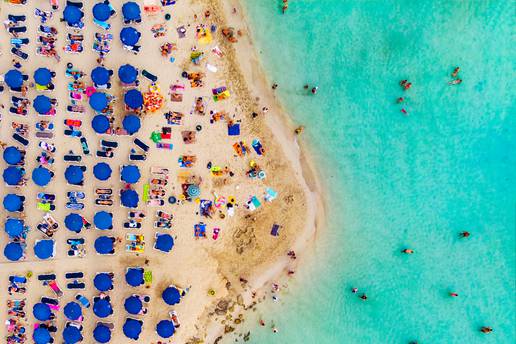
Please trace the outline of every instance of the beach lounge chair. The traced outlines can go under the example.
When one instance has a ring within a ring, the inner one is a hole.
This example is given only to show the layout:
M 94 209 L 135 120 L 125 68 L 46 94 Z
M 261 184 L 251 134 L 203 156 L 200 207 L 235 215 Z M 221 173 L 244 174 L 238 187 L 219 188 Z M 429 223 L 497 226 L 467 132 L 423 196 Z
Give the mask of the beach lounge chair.
M 63 293 L 61 289 L 57 283 L 56 280 L 51 280 L 53 281 L 48 281 L 47 284 L 58 297 L 60 297 L 64 294 Z
M 90 307 L 90 303 L 88 299 L 84 296 L 80 294 L 77 294 L 75 297 L 76 300 L 80 302 L 83 307 L 88 308 Z
M 82 272 L 69 272 L 71 273 L 66 273 L 65 276 L 66 279 L 73 279 L 82 278 L 84 277 L 84 273 Z
M 67 288 L 70 289 L 85 289 L 85 283 L 77 281 L 73 281 L 75 282 L 69 283 L 67 284 Z
M 87 141 L 85 137 L 81 137 L 80 140 L 81 145 L 83 152 L 83 154 L 88 155 L 90 154 L 90 152 Z
M 276 224 L 273 224 L 272 228 L 271 229 L 271 235 L 274 236 L 279 236 L 280 225 Z
M 133 141 L 135 144 L 145 152 L 149 152 L 147 151 L 151 148 L 149 146 L 139 139 L 137 138 L 136 137 Z

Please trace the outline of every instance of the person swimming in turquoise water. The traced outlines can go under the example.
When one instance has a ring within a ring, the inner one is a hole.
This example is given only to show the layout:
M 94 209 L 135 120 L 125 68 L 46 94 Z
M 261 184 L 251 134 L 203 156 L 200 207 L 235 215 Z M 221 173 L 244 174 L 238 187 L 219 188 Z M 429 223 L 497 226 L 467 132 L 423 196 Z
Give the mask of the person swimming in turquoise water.
M 405 248 L 407 249 L 404 249 L 400 252 L 407 254 L 412 254 L 415 252 L 411 249 Z
M 485 334 L 491 333 L 494 330 L 490 327 L 484 326 L 482 327 L 481 327 L 480 331 Z
M 460 237 L 465 238 L 469 237 L 470 236 L 470 232 L 466 231 L 464 231 L 460 233 Z

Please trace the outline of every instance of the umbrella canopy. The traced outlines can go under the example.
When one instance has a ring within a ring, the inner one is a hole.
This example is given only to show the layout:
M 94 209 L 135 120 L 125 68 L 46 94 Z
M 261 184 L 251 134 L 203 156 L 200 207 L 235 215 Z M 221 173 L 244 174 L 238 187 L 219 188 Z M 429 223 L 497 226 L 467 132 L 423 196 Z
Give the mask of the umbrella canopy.
M 121 178 L 124 182 L 134 184 L 132 183 L 137 183 L 141 176 L 139 169 L 136 165 L 125 165 L 122 167 L 121 174 Z
M 110 125 L 109 119 L 104 115 L 96 115 L 92 120 L 92 124 L 91 122 L 92 127 L 96 133 L 100 134 L 104 134 L 109 129 Z
M 74 165 L 70 165 L 66 168 L 65 173 L 65 178 L 69 184 L 75 185 L 79 185 L 83 182 L 84 178 L 84 175 L 83 170 L 80 166 Z
M 174 305 L 180 302 L 180 300 L 181 296 L 179 291 L 176 287 L 170 286 L 163 291 L 162 296 L 163 300 L 169 305 Z
M 36 319 L 40 321 L 45 321 L 49 320 L 51 315 L 51 310 L 50 308 L 47 304 L 39 302 L 41 303 L 36 303 L 33 307 L 33 314 Z
M 46 114 L 51 110 L 52 106 L 50 98 L 44 95 L 39 95 L 34 99 L 33 104 L 33 106 L 37 113 L 42 115 Z
M 138 71 L 136 68 L 129 64 L 124 64 L 126 65 L 123 65 L 119 68 L 118 73 L 119 78 L 122 82 L 126 84 L 130 84 L 136 81 L 138 75 Z
M 66 317 L 70 320 L 78 320 L 82 315 L 82 311 L 81 306 L 76 302 L 72 301 L 68 303 L 67 303 L 64 308 L 64 313 Z
M 97 273 L 94 279 L 94 285 L 96 289 L 102 292 L 107 291 L 112 289 L 113 285 L 113 281 L 111 277 L 108 273 Z
M 54 240 L 38 240 L 34 246 L 34 252 L 37 258 L 44 260 L 52 257 L 54 253 L 54 247 L 55 243 Z
M 78 24 L 81 20 L 83 16 L 83 12 L 76 6 L 71 5 L 67 5 L 64 10 L 63 13 L 64 20 L 66 21 L 68 25 L 72 26 Z
M 124 207 L 131 208 L 135 208 L 138 206 L 139 198 L 138 193 L 134 190 L 130 189 L 126 189 L 121 192 L 121 202 Z
M 130 314 L 136 315 L 139 314 L 143 307 L 143 305 L 139 297 L 134 295 L 127 298 L 126 299 L 124 303 L 124 307 L 126 311 Z
M 78 328 L 74 326 L 68 325 L 63 331 L 63 339 L 65 343 L 66 344 L 75 344 L 83 340 L 82 334 Z
M 34 77 L 35 83 L 40 85 L 45 86 L 51 83 L 52 76 L 52 72 L 47 68 L 43 67 L 37 69 L 34 73 Z
M 96 341 L 100 343 L 108 343 L 111 339 L 111 332 L 110 328 L 105 325 L 98 323 L 93 332 L 93 336 Z
M 120 32 L 120 39 L 124 45 L 129 46 L 135 46 L 138 42 L 140 38 L 141 34 L 139 31 L 132 27 L 124 27 Z
M 107 299 L 103 298 L 105 299 L 98 299 L 94 302 L 93 307 L 93 311 L 95 315 L 101 318 L 103 318 L 107 317 L 113 313 L 112 307 L 110 303 Z
M 105 109 L 108 105 L 108 98 L 106 94 L 102 92 L 95 92 L 90 96 L 89 100 L 89 104 L 93 109 L 97 111 L 101 111 Z
M 104 230 L 111 229 L 112 225 L 112 218 L 113 218 L 112 214 L 105 211 L 98 211 L 94 216 L 94 223 L 97 229 Z
M 142 322 L 131 318 L 126 318 L 126 320 L 123 326 L 123 332 L 125 336 L 131 339 L 136 340 L 138 339 L 140 334 L 142 330 Z
M 122 7 L 122 13 L 124 17 L 124 20 L 135 20 L 139 19 L 141 15 L 141 11 L 139 6 L 136 2 L 130 1 L 125 3 L 124 3 Z
M 5 231 L 10 237 L 15 237 L 19 236 L 23 233 L 24 225 L 22 220 L 13 218 L 8 218 L 4 225 Z
M 188 186 L 187 191 L 188 196 L 193 197 L 198 197 L 200 194 L 200 189 L 197 185 L 193 184 L 192 184 Z
M 130 286 L 137 287 L 143 284 L 144 280 L 143 276 L 144 272 L 142 268 L 128 268 L 126 273 L 125 276 L 126 281 Z
M 124 96 L 124 101 L 125 103 L 129 108 L 136 109 L 140 108 L 143 104 L 143 96 L 141 92 L 136 89 L 132 89 L 128 91 L 127 91 Z
M 114 248 L 114 239 L 110 237 L 106 236 L 99 236 L 95 241 L 94 246 L 97 253 L 102 254 L 111 254 Z
M 4 256 L 10 261 L 18 261 L 23 255 L 23 249 L 20 243 L 16 242 L 10 242 L 5 246 L 4 251 Z
M 64 221 L 65 225 L 66 228 L 73 232 L 79 233 L 82 229 L 83 225 L 83 220 L 82 216 L 76 213 L 71 213 L 66 216 Z
M 12 166 L 10 166 L 4 170 L 3 175 L 4 182 L 8 185 L 9 185 L 13 186 L 18 184 L 22 178 L 22 170 L 19 168 Z
M 94 5 L 92 10 L 94 18 L 102 22 L 106 21 L 110 18 L 111 14 L 111 8 L 105 3 L 101 2 Z
M 10 146 L 6 148 L 5 149 L 3 153 L 3 158 L 7 164 L 14 165 L 18 164 L 22 159 L 22 154 L 20 150 L 16 147 L 14 146 Z
M 93 169 L 93 173 L 95 177 L 99 180 L 104 181 L 109 179 L 112 173 L 112 170 L 108 163 L 102 162 L 100 162 L 95 165 Z
M 99 67 L 94 68 L 91 73 L 91 78 L 95 84 L 100 85 L 106 85 L 109 81 L 111 73 L 109 70 L 101 66 L 97 66 Z
M 48 329 L 40 326 L 41 327 L 36 328 L 33 333 L 33 339 L 36 344 L 47 344 L 51 342 L 52 338 Z
M 10 69 L 4 76 L 4 80 L 7 85 L 11 88 L 16 89 L 20 88 L 23 84 L 24 79 L 22 74 L 19 70 L 15 69 Z
M 164 252 L 170 252 L 170 251 L 174 245 L 174 241 L 172 236 L 168 234 L 158 234 L 157 238 L 156 239 L 155 248 Z
M 140 129 L 141 125 L 140 118 L 134 114 L 130 114 L 125 116 L 122 123 L 124 129 L 131 135 L 135 133 Z
M 43 167 L 39 167 L 35 169 L 34 169 L 32 173 L 32 179 L 35 184 L 43 187 L 47 185 L 50 181 L 52 177 L 52 176 L 49 170 Z
M 14 194 L 8 194 L 4 196 L 3 204 L 4 208 L 8 211 L 13 212 L 19 211 L 22 207 L 23 203 L 23 199 L 21 196 Z
M 169 320 L 162 320 L 156 325 L 156 330 L 159 336 L 166 339 L 166 338 L 170 338 L 174 333 L 175 332 L 175 328 L 173 322 Z

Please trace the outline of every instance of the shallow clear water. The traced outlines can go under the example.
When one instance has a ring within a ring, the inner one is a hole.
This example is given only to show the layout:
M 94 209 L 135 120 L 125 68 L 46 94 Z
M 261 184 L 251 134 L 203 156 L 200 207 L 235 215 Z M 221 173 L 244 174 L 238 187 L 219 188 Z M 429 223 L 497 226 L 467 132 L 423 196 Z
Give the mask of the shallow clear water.
M 405 343 L 416 339 L 421 343 L 512 343 L 516 340 L 515 297 L 516 132 L 515 107 L 511 91 L 515 89 L 514 1 L 396 1 L 292 0 L 287 15 L 280 15 L 280 1 L 243 1 L 250 17 L 253 36 L 269 78 L 280 84 L 277 93 L 296 121 L 307 126 L 306 136 L 324 181 L 329 202 L 327 227 L 318 237 L 313 259 L 297 272 L 299 276 L 265 320 L 274 320 L 280 333 L 252 326 L 251 343 Z M 454 66 L 461 66 L 462 85 L 447 86 Z M 364 303 L 349 291 L 353 285 L 366 292 L 370 299 Z M 317 96 L 307 95 L 303 87 L 305 83 L 320 86 Z M 397 83 L 408 78 L 414 86 L 404 93 Z M 477 330 L 485 324 L 495 328 L 491 335 L 483 335 Z M 470 239 L 458 239 L 458 233 L 464 230 L 472 232 Z M 417 252 L 410 256 L 399 253 L 405 246 Z M 447 296 L 450 290 L 460 293 L 458 299 Z M 402 106 L 394 101 L 401 96 L 407 99 Z M 409 117 L 401 115 L 401 106 L 409 111 Z

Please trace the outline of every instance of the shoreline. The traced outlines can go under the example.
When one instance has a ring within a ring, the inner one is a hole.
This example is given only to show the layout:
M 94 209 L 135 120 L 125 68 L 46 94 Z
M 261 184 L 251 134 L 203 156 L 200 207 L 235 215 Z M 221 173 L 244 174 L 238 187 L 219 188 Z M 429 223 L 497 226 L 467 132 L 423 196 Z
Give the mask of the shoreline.
M 313 239 L 324 224 L 325 216 L 325 201 L 320 193 L 321 187 L 320 178 L 315 167 L 309 161 L 310 152 L 306 144 L 294 134 L 295 125 L 291 116 L 277 97 L 272 89 L 253 42 L 247 20 L 247 16 L 244 8 L 239 0 L 222 1 L 218 0 L 203 0 L 209 8 L 215 12 L 216 17 L 220 19 L 223 26 L 231 26 L 243 31 L 243 35 L 238 37 L 238 42 L 234 44 L 226 44 L 234 53 L 236 60 L 227 61 L 238 72 L 227 77 L 229 83 L 236 77 L 241 78 L 246 86 L 245 91 L 254 97 L 256 109 L 266 105 L 269 109 L 264 122 L 271 133 L 295 172 L 297 182 L 301 185 L 307 201 L 307 210 L 305 227 L 293 243 L 292 248 L 296 253 L 297 259 L 295 266 L 299 265 L 305 259 L 309 259 L 308 255 L 314 244 Z M 273 281 L 285 278 L 285 271 L 291 262 L 290 258 L 285 255 L 263 270 L 258 271 L 249 278 L 246 285 L 248 289 L 243 295 L 244 310 L 248 310 L 256 304 L 253 294 L 262 295 Z M 205 319 L 207 324 L 205 341 L 209 343 L 216 343 L 221 340 L 224 333 L 224 326 Z M 237 9 L 237 13 L 232 13 L 233 8 Z

